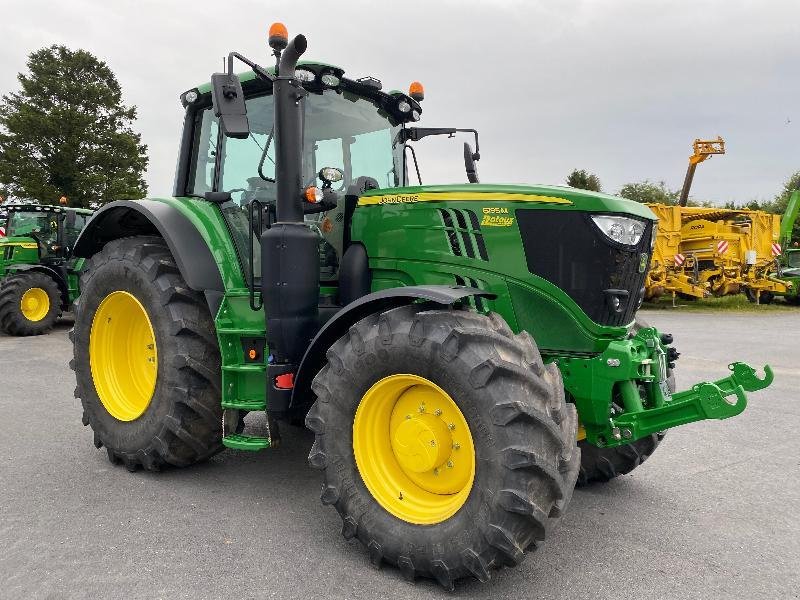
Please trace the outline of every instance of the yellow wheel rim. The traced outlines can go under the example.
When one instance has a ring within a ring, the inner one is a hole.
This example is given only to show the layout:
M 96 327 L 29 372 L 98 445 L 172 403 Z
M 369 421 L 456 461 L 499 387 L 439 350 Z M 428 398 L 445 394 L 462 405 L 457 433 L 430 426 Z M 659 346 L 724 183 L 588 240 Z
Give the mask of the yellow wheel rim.
M 157 377 L 157 351 L 154 331 L 146 311 L 142 305 L 132 294 L 122 291 L 115 291 L 106 296 L 100 304 L 93 319 L 89 345 L 90 368 L 96 391 L 103 405 L 112 416 L 121 421 L 132 421 L 141 416 L 149 405 L 155 389 Z
M 378 381 L 362 397 L 353 423 L 353 447 L 357 467 L 366 486 L 377 502 L 392 515 L 409 523 L 429 525 L 445 521 L 456 513 L 467 500 L 474 481 L 476 460 L 472 437 L 467 422 L 458 406 L 444 390 L 425 378 L 409 374 L 396 374 Z
M 40 288 L 32 288 L 25 291 L 20 301 L 20 308 L 23 315 L 27 320 L 34 322 L 41 321 L 48 313 L 50 309 L 50 302 L 49 297 L 46 291 Z

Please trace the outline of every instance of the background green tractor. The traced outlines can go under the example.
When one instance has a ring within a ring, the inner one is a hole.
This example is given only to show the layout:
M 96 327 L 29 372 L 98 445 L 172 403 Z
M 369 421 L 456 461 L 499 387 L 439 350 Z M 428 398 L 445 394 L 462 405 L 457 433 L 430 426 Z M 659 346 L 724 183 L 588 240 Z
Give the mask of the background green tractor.
M 340 512 L 344 537 L 360 539 L 374 564 L 393 563 L 408 577 L 433 577 L 448 589 L 461 576 L 487 580 L 493 568 L 520 563 L 526 551 L 537 548 L 564 514 L 577 481 L 607 480 L 634 468 L 652 452 L 667 428 L 707 418 L 724 419 L 745 410 L 745 390 L 763 389 L 773 378 L 768 366 L 763 380 L 747 365 L 734 363 L 727 378 L 673 394 L 670 373 L 677 355 L 669 335 L 635 322 L 654 237 L 655 216 L 640 203 L 564 187 L 469 184 L 422 186 L 412 144 L 428 136 L 469 132 L 477 145 L 463 147 L 467 179 L 477 183 L 478 135 L 473 130 L 419 128 L 423 89 L 384 92 L 377 78 L 347 79 L 339 66 L 297 61 L 307 46 L 303 35 L 290 41 L 278 24 L 269 31 L 278 66 L 268 70 L 232 52 L 225 72 L 181 95 L 186 115 L 173 197 L 111 203 L 98 211 L 79 239 L 74 253 L 86 259 L 72 333 L 77 390 L 95 445 L 130 470 L 192 465 L 224 449 L 261 450 L 278 444 L 280 422 L 305 423 L 316 434 L 308 462 L 324 472 L 321 501 Z M 250 411 L 266 411 L 266 431 L 257 436 L 243 428 L 243 416 Z M 240 78 L 232 73 L 235 59 L 253 69 Z M 418 185 L 409 185 L 409 171 L 416 172 Z
M 796 190 L 790 197 L 787 208 L 781 221 L 780 234 L 780 242 L 783 252 L 777 257 L 778 265 L 777 277 L 782 280 L 793 284 L 790 291 L 783 296 L 786 300 L 794 304 L 800 304 L 800 248 L 797 241 L 792 241 L 793 228 L 800 212 L 800 190 Z
M 85 260 L 71 257 L 71 250 L 91 214 L 91 210 L 32 204 L 6 205 L 7 215 L 5 224 L 6 236 L 0 239 L 0 330 L 10 335 L 24 336 L 41 334 L 51 330 L 59 314 L 69 309 L 78 293 L 78 274 Z

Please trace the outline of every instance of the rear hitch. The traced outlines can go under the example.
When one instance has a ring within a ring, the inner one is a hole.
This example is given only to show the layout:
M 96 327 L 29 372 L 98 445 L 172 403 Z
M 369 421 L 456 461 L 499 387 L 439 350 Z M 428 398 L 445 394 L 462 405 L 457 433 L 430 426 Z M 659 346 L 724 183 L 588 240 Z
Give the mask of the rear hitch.
M 763 378 L 759 377 L 754 369 L 745 363 L 736 362 L 729 365 L 731 373 L 728 377 L 712 382 L 703 382 L 695 384 L 691 389 L 666 396 L 663 405 L 635 412 L 627 412 L 610 419 L 605 432 L 599 432 L 591 442 L 604 447 L 617 446 L 674 427 L 706 419 L 714 419 L 721 420 L 738 415 L 746 408 L 747 402 L 746 392 L 754 392 L 768 387 L 774 381 L 774 374 L 769 365 L 765 365 Z

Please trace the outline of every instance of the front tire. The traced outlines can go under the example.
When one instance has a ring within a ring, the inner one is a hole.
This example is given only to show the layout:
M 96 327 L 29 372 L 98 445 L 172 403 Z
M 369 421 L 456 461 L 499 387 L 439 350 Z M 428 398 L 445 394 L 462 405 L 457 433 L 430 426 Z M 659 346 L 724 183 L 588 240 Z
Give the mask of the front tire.
M 449 590 L 458 578 L 472 576 L 484 582 L 494 567 L 518 565 L 527 550 L 535 549 L 564 512 L 571 498 L 580 462 L 576 441 L 577 418 L 573 405 L 566 405 L 560 373 L 554 365 L 545 366 L 529 334 L 514 335 L 497 315 L 486 316 L 463 310 L 426 310 L 417 304 L 369 316 L 358 323 L 327 351 L 328 361 L 312 383 L 317 400 L 307 415 L 306 424 L 317 435 L 308 459 L 313 467 L 324 470 L 322 504 L 334 505 L 342 519 L 345 538 L 357 537 L 367 548 L 376 567 L 384 561 L 397 566 L 407 578 L 432 577 Z M 474 469 L 471 478 L 458 471 L 463 462 Z M 386 431 L 385 443 L 380 442 L 380 431 Z
M 166 465 L 181 467 L 204 461 L 221 450 L 220 357 L 214 334 L 214 324 L 203 297 L 186 285 L 165 242 L 161 238 L 140 236 L 111 241 L 87 262 L 81 276 L 81 295 L 75 305 L 75 324 L 70 336 L 73 341 L 74 357 L 71 366 L 75 372 L 77 384 L 75 392 L 83 407 L 83 424 L 93 428 L 95 447 L 105 447 L 112 463 L 123 463 L 132 472 L 141 466 L 148 470 L 157 470 Z
M 25 336 L 40 335 L 51 331 L 61 311 L 61 293 L 57 283 L 48 275 L 38 272 L 25 272 L 6 277 L 0 284 L 0 330 L 9 335 L 16 336 Z

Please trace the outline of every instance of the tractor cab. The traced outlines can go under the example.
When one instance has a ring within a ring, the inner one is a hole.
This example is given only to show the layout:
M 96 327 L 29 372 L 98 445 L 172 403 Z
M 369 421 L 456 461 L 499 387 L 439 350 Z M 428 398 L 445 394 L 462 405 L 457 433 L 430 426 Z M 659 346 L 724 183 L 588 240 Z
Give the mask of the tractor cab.
M 38 262 L 47 264 L 60 263 L 69 257 L 70 251 L 92 212 L 61 207 L 24 204 L 7 206 L 8 215 L 5 228 L 6 236 L 0 243 L 4 248 L 2 259 L 6 262 Z
M 294 72 L 303 97 L 300 119 L 302 143 L 298 149 L 299 181 L 304 192 L 303 219 L 319 236 L 320 282 L 336 283 L 344 252 L 350 241 L 351 222 L 358 198 L 369 190 L 390 190 L 422 182 L 414 148 L 409 144 L 431 135 L 454 135 L 459 132 L 472 133 L 475 138 L 475 152 L 465 143 L 465 163 L 470 180 L 478 181 L 473 161 L 479 159 L 477 131 L 471 129 L 442 128 L 434 129 L 413 126 L 421 116 L 424 93 L 420 82 L 413 82 L 408 94 L 395 90 L 384 93 L 381 81 L 372 77 L 348 79 L 341 68 L 318 62 L 300 62 Z M 213 83 L 197 87 L 184 93 L 181 98 L 191 118 L 184 142 L 191 152 L 183 152 L 175 194 L 179 196 L 205 197 L 209 193 L 225 193 L 221 208 L 231 230 L 244 269 L 248 271 L 252 254 L 254 287 L 258 282 L 261 270 L 258 246 L 260 233 L 277 220 L 278 177 L 276 161 L 275 102 L 272 82 L 256 70 L 239 75 L 248 125 L 247 136 L 237 137 L 226 135 L 213 101 Z M 252 223 L 255 235 L 248 234 Z

